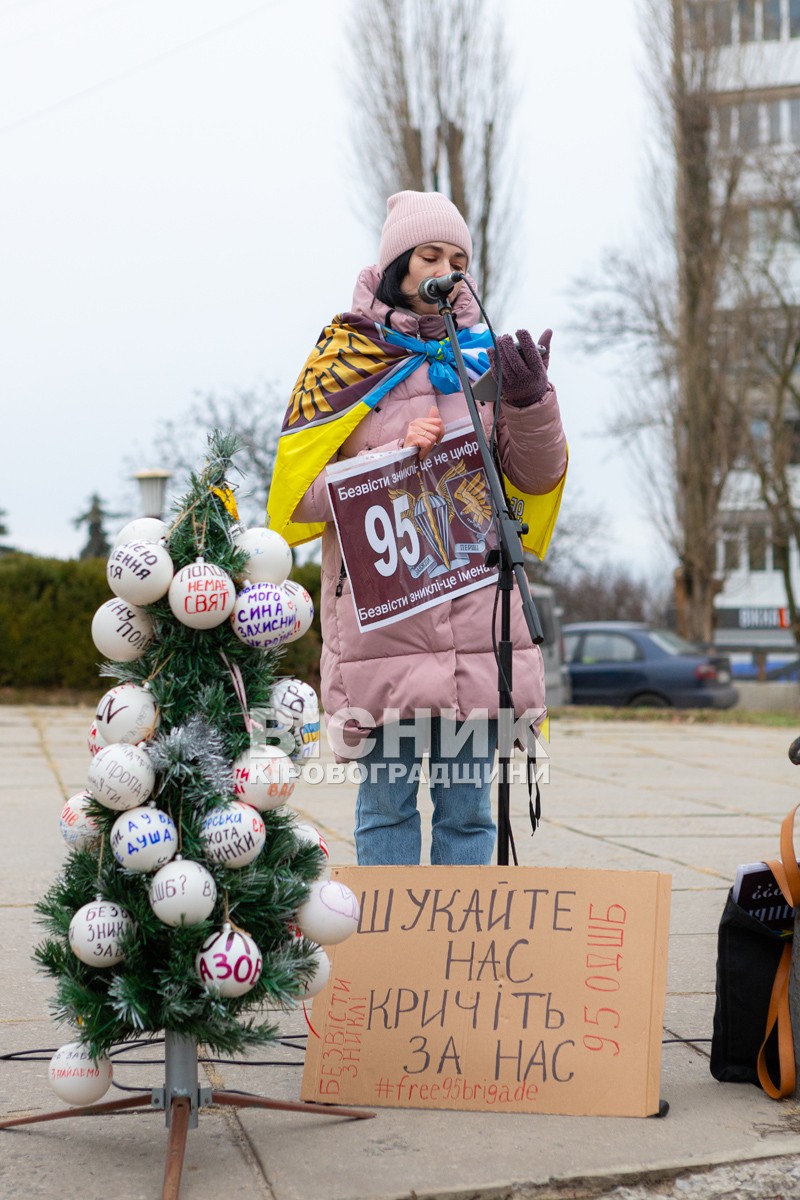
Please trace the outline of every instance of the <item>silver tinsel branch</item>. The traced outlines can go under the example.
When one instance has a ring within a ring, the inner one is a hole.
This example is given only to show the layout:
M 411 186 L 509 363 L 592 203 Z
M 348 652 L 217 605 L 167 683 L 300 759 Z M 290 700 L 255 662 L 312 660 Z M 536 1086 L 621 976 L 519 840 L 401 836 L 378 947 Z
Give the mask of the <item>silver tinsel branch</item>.
M 218 731 L 201 717 L 194 714 L 183 726 L 175 727 L 166 734 L 157 735 L 148 748 L 152 764 L 157 772 L 177 783 L 194 778 L 198 772 L 213 793 L 220 795 L 231 793 L 233 788 L 231 764 L 225 757 L 222 738 Z

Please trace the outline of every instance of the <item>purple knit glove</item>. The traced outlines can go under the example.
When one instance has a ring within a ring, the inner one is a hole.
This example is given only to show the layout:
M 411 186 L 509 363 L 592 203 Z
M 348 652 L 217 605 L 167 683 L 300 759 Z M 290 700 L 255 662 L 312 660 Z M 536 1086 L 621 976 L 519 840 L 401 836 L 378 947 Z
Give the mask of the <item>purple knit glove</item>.
M 542 348 L 541 354 L 528 330 L 517 330 L 518 351 L 510 335 L 501 335 L 497 341 L 497 349 L 502 365 L 502 394 L 505 401 L 515 407 L 526 407 L 543 399 L 548 386 L 547 368 L 549 364 L 552 330 L 548 328 L 540 335 L 539 344 Z M 495 349 L 489 349 L 488 353 L 492 375 L 497 380 Z

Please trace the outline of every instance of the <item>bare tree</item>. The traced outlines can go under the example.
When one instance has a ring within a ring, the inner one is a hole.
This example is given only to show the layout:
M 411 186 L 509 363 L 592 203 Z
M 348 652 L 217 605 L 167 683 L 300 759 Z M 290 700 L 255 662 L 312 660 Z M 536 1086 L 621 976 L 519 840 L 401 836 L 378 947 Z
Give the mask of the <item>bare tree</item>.
M 472 272 L 479 281 L 484 301 L 501 297 L 509 250 L 508 231 L 514 226 L 507 167 L 512 142 L 509 136 L 512 102 L 510 60 L 503 33 L 502 13 L 488 0 L 355 0 L 355 16 L 359 34 L 352 88 L 355 113 L 353 145 L 358 177 L 366 182 L 368 215 L 378 229 L 384 220 L 386 197 L 400 190 L 440 190 L 448 195 L 463 214 L 473 236 Z
M 773 154 L 763 170 L 771 185 L 755 213 L 759 227 L 759 237 L 746 236 L 731 259 L 730 272 L 736 282 L 737 305 L 728 315 L 724 353 L 731 401 L 739 407 L 744 445 L 743 464 L 747 470 L 732 475 L 728 489 L 729 502 L 750 518 L 749 528 L 759 536 L 758 509 L 766 513 L 768 525 L 759 527 L 772 543 L 773 567 L 782 573 L 790 624 L 796 643 L 800 646 L 800 612 L 791 568 L 790 547 L 800 543 L 800 512 L 797 487 L 800 476 L 800 268 L 796 251 L 800 241 L 800 210 L 797 205 L 800 171 L 795 154 L 779 160 Z
M 734 274 L 743 208 L 752 203 L 752 176 L 758 173 L 761 192 L 770 183 L 765 168 L 746 146 L 726 144 L 723 132 L 725 100 L 744 85 L 729 46 L 723 76 L 717 22 L 725 6 L 674 0 L 667 6 L 657 0 L 643 0 L 642 14 L 649 52 L 648 85 L 657 114 L 669 179 L 666 187 L 663 171 L 653 170 L 657 244 L 651 230 L 646 252 L 607 255 L 602 278 L 579 281 L 578 293 L 592 297 L 583 310 L 580 329 L 590 349 L 612 340 L 632 347 L 638 385 L 633 402 L 621 408 L 612 429 L 637 449 L 652 513 L 677 559 L 675 600 L 681 632 L 699 643 L 713 640 L 713 600 L 721 585 L 716 558 L 719 519 L 732 471 L 747 453 L 749 400 L 744 373 L 732 371 L 728 333 L 745 311 L 764 313 L 744 273 Z
M 526 554 L 526 570 L 531 579 L 540 583 L 559 587 L 567 581 L 581 576 L 597 559 L 598 547 L 602 545 L 603 531 L 608 522 L 607 515 L 595 499 L 590 504 L 577 483 L 566 489 L 558 519 L 557 532 L 544 560 L 540 560 L 532 554 Z
M 610 621 L 614 620 L 639 621 L 663 626 L 670 598 L 666 589 L 656 582 L 636 575 L 623 563 L 596 562 L 564 576 L 556 570 L 550 581 L 555 588 L 565 622 L 596 620 Z
M 242 478 L 237 488 L 237 503 L 241 518 L 254 524 L 264 524 L 266 504 L 286 401 L 275 385 L 263 384 L 259 389 L 235 390 L 225 395 L 199 394 L 186 410 L 176 417 L 165 419 L 157 428 L 146 459 L 173 471 L 172 487 L 177 491 L 181 490 L 205 452 L 209 433 L 215 429 L 237 435 L 242 447 L 233 461 Z
M 725 484 L 738 452 L 739 423 L 732 420 L 724 370 L 720 366 L 716 333 L 724 297 L 725 265 L 734 226 L 732 216 L 742 174 L 742 155 L 734 153 L 724 160 L 714 155 L 712 145 L 713 96 L 718 77 L 718 56 L 711 22 L 696 20 L 689 29 L 690 10 L 683 0 L 672 0 L 672 93 L 674 149 L 676 166 L 675 215 L 677 274 L 676 371 L 672 429 L 674 450 L 676 522 L 680 533 L 677 607 L 685 612 L 685 632 L 696 641 L 713 641 L 713 602 L 720 585 L 716 572 L 716 549 L 719 510 Z

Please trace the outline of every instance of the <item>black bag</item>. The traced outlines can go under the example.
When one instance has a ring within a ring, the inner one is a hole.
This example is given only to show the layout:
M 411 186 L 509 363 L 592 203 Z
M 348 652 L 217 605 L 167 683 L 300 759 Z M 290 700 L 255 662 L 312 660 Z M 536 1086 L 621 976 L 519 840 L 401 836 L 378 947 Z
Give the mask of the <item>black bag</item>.
M 710 1067 L 712 1075 L 720 1081 L 754 1083 L 776 1100 L 792 1094 L 795 1087 L 795 1056 L 789 1008 L 789 988 L 793 926 L 781 930 L 772 928 L 744 909 L 735 901 L 731 890 L 719 925 L 715 1007 Z M 788 907 L 795 910 L 800 904 L 800 873 L 793 841 L 794 820 L 799 804 L 783 819 L 780 841 L 781 859 L 766 861 Z
M 759 1052 L 764 1041 L 771 996 L 784 949 L 790 954 L 790 940 L 746 912 L 734 899 L 730 890 L 719 926 L 716 977 L 716 1001 L 711 1049 L 710 1072 L 716 1079 L 725 1082 L 760 1084 L 758 1069 Z M 766 1067 L 772 1080 L 781 1078 L 777 1033 L 774 1029 L 765 1046 Z

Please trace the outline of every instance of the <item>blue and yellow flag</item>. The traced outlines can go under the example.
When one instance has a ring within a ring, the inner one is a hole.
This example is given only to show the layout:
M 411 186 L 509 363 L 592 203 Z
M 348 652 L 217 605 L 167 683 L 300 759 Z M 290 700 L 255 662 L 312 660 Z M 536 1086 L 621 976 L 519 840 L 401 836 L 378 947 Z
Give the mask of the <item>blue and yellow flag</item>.
M 280 533 L 293 546 L 321 536 L 325 523 L 307 524 L 292 521 L 292 516 L 303 495 L 363 418 L 399 383 L 426 362 L 433 388 L 445 394 L 461 390 L 450 340 L 426 341 L 403 335 L 353 313 L 339 314 L 325 327 L 294 388 L 281 431 L 267 507 L 269 527 Z M 555 524 L 564 484 L 563 476 L 554 490 L 544 496 L 529 496 L 504 480 L 513 515 L 528 525 L 528 534 L 522 539 L 524 548 L 543 558 Z M 457 333 L 469 377 L 476 379 L 489 368 L 487 350 L 492 341 L 488 329 L 480 326 Z

